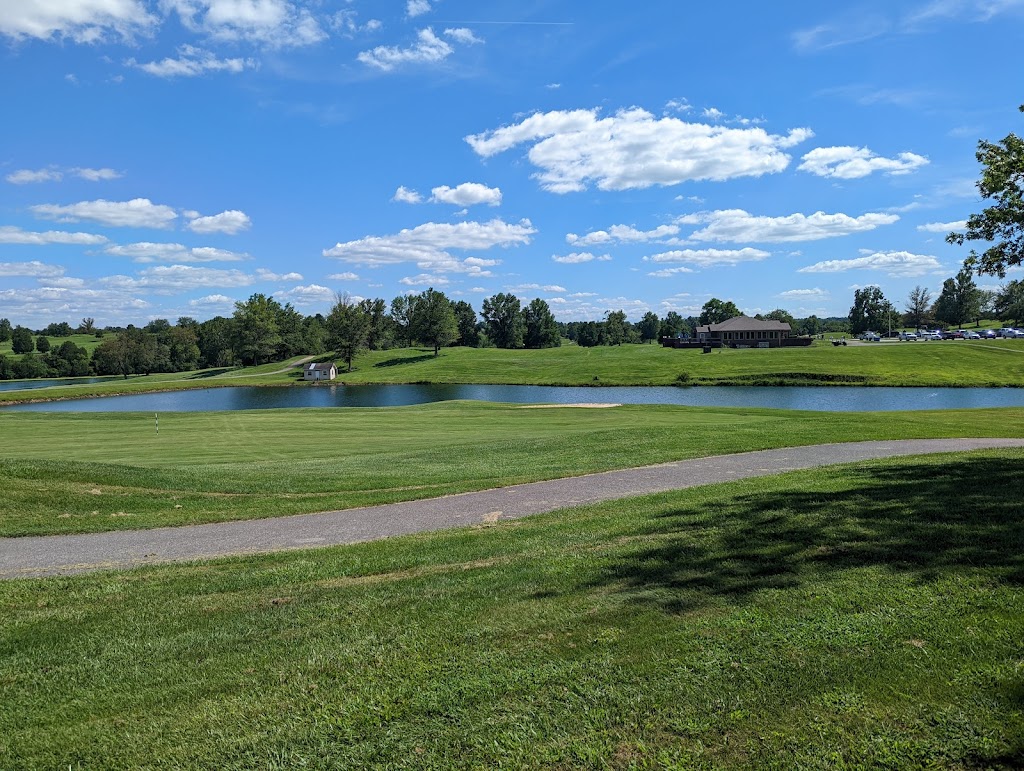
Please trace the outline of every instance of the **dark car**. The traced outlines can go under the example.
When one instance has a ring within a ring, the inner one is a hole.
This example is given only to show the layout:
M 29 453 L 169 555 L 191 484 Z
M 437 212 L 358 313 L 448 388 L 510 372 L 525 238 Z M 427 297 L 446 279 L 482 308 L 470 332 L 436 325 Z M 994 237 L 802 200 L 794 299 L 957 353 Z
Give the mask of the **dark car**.
M 994 340 L 997 336 L 995 331 L 991 329 L 986 330 L 980 330 L 978 333 L 981 339 L 990 340 Z

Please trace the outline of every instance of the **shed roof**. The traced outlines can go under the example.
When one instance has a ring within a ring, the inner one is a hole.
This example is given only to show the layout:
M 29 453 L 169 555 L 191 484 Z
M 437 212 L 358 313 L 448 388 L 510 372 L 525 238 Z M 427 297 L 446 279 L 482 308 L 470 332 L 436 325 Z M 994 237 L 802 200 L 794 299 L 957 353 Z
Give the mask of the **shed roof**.
M 329 371 L 336 366 L 333 362 L 320 363 L 312 362 L 307 367 L 307 371 Z

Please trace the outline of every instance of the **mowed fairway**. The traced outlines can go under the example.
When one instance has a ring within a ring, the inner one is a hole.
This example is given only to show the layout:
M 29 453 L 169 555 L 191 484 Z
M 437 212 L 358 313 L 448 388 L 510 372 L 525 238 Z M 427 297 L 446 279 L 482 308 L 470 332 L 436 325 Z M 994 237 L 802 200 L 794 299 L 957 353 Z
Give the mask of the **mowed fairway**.
M 824 469 L 558 512 L 525 520 L 349 547 L 72 578 L 0 582 L 0 767 L 5 768 L 757 768 L 1020 768 L 1024 763 L 1020 640 L 1024 638 L 1024 529 L 1021 522 L 1021 451 L 989 451 Z
M 539 480 L 733 452 L 829 442 L 911 438 L 1024 436 L 1024 409 L 890 413 L 817 413 L 733 408 L 707 409 L 660 406 L 630 406 L 593 410 L 568 408 L 536 409 L 472 402 L 450 402 L 413 407 L 372 409 L 267 410 L 244 412 L 162 414 L 158 434 L 151 413 L 0 413 L 0 536 L 98 531 L 268 517 L 415 499 Z

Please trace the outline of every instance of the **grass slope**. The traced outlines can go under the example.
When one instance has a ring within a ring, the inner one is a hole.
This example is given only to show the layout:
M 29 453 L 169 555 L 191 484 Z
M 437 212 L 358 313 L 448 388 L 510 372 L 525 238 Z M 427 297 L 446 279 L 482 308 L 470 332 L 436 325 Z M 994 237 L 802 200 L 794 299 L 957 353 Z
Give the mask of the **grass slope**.
M 888 413 L 819 413 L 737 408 L 704 409 L 666 406 L 630 406 L 598 410 L 559 408 L 537 410 L 475 402 L 452 402 L 410 407 L 163 414 L 156 434 L 151 413 L 0 413 L 0 536 L 111 530 L 266 517 L 414 499 L 694 457 L 823 442 L 875 439 L 1024 435 L 1024 409 Z
M 720 350 L 706 356 L 698 350 L 674 350 L 652 345 L 583 348 L 572 345 L 542 350 L 519 350 L 448 348 L 435 358 L 431 350 L 412 348 L 367 352 L 356 358 L 354 372 L 340 371 L 339 381 L 347 383 L 475 383 L 565 385 L 826 385 L 833 384 L 879 386 L 1024 386 L 1024 340 L 940 341 L 912 343 L 883 343 L 834 347 L 826 341 L 807 348 Z M 137 377 L 107 383 L 0 393 L 0 403 L 40 399 L 58 399 L 188 388 L 248 385 L 302 385 L 301 373 L 292 366 L 307 357 L 297 357 L 288 361 L 241 369 L 229 368 Z
M 1020 641 L 1024 636 L 1024 528 L 1021 521 L 1021 451 L 991 451 L 791 474 L 572 510 L 506 523 L 343 548 L 73 578 L 0 583 L 0 768 L 497 768 L 581 767 L 622 768 L 1020 768 L 1024 763 Z
M 77 346 L 84 349 L 91 355 L 94 350 L 107 339 L 112 339 L 112 336 L 102 338 L 98 338 L 94 335 L 90 334 L 74 334 L 67 337 L 49 337 L 52 348 L 56 348 L 67 341 L 71 341 Z M 21 354 L 13 354 L 12 342 L 9 340 L 5 341 L 0 341 L 0 355 L 13 356 L 20 356 Z M 33 335 L 33 341 L 39 336 Z

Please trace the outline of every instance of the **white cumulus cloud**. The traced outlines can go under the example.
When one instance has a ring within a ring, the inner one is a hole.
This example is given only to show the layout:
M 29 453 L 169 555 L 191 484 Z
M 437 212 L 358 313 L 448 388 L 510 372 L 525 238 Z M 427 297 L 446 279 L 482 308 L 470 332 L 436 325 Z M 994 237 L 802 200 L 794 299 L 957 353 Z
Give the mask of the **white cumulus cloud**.
M 462 44 L 467 45 L 481 44 L 485 41 L 478 37 L 468 28 L 445 28 L 444 35 Z
M 108 168 L 98 168 L 100 169 L 78 167 L 71 170 L 72 172 L 81 178 L 90 181 L 107 181 L 123 177 L 122 173 L 114 169 Z
M 674 236 L 679 232 L 679 227 L 675 225 L 663 225 L 648 231 L 641 231 L 631 226 L 625 225 L 613 225 L 607 231 L 603 230 L 594 231 L 583 236 L 572 233 L 566 234 L 566 242 L 572 245 L 583 246 L 616 242 L 621 243 L 647 242 L 652 240 Z
M 218 233 L 234 235 L 251 227 L 251 220 L 244 212 L 237 210 L 227 210 L 216 215 L 204 216 L 198 216 L 191 218 L 186 227 L 194 232 L 203 234 Z
M 52 204 L 35 205 L 29 208 L 39 217 L 64 222 L 92 221 L 115 227 L 144 227 L 161 229 L 170 227 L 178 215 L 170 206 L 153 204 L 149 199 L 137 198 L 129 201 L 119 202 L 103 200 L 86 201 L 64 206 Z
M 829 298 L 831 294 L 826 290 L 819 288 L 810 288 L 808 289 L 794 289 L 781 292 L 776 296 L 781 299 L 795 301 L 818 300 Z
M 170 262 L 177 263 L 197 263 L 221 261 L 240 261 L 248 259 L 249 255 L 211 247 L 189 247 L 176 243 L 137 242 L 131 244 L 110 246 L 103 251 L 113 256 L 127 257 L 138 263 Z
M 769 252 L 762 250 L 747 247 L 739 250 L 705 249 L 689 249 L 669 251 L 644 257 L 644 261 L 659 263 L 668 263 L 679 262 L 691 264 L 703 267 L 711 267 L 723 265 L 732 266 L 743 263 L 760 261 L 770 256 Z
M 367 51 L 360 52 L 357 56 L 357 60 L 369 66 L 388 72 L 402 66 L 411 65 L 436 64 L 442 62 L 455 51 L 450 44 L 438 36 L 429 27 L 418 31 L 416 41 L 412 46 L 405 48 L 394 46 L 379 46 Z
M 507 223 L 499 218 L 488 222 L 428 223 L 387 236 L 373 236 L 338 244 L 322 252 L 324 256 L 337 258 L 347 263 L 371 267 L 414 262 L 421 270 L 433 272 L 457 272 L 481 275 L 491 275 L 478 264 L 470 262 L 475 256 L 460 261 L 451 251 L 481 251 L 500 246 L 505 248 L 530 243 L 531 236 L 537 232 L 528 219 L 516 223 Z
M 136 0 L 6 0 L 0 3 L 0 33 L 16 40 L 34 38 L 42 40 L 67 39 L 79 43 L 99 43 L 111 39 L 131 40 L 138 35 L 149 33 L 158 22 L 158 18 L 147 11 L 146 3 Z
M 48 169 L 34 170 L 22 169 L 10 173 L 5 176 L 6 181 L 12 184 L 24 184 L 45 182 L 52 181 L 60 181 L 63 177 L 63 173 L 56 169 Z
M 613 259 L 609 254 L 596 255 L 590 252 L 575 252 L 565 255 L 552 255 L 552 260 L 557 263 L 566 264 L 581 264 L 593 261 L 609 261 Z
M 798 269 L 802 273 L 835 273 L 853 270 L 877 270 L 895 277 L 914 277 L 943 270 L 942 266 L 935 256 L 914 254 L 906 251 L 893 251 L 891 252 L 878 252 L 847 260 L 828 260 Z
M 502 194 L 500 188 L 491 188 L 479 183 L 468 182 L 460 184 L 454 188 L 443 186 L 432 188 L 431 202 L 451 204 L 464 207 L 479 204 L 486 204 L 492 206 L 499 206 L 502 201 Z
M 269 48 L 283 48 L 313 45 L 325 39 L 327 34 L 311 11 L 287 0 L 162 0 L 162 7 L 176 11 L 185 27 L 214 39 L 228 41 L 246 41 L 260 44 Z
M 411 18 L 423 15 L 431 11 L 431 6 L 429 0 L 407 0 L 406 7 L 406 15 Z
M 798 169 L 818 176 L 840 179 L 853 179 L 865 177 L 877 171 L 893 176 L 907 174 L 929 163 L 926 157 L 909 152 L 899 153 L 896 158 L 887 158 L 877 155 L 867 148 L 844 146 L 816 148 L 804 155 Z
M 916 229 L 921 232 L 947 234 L 954 231 L 960 231 L 966 228 L 967 220 L 961 220 L 944 223 L 929 223 L 918 225 Z
M 541 170 L 534 175 L 544 189 L 557 193 L 585 190 L 592 181 L 602 190 L 622 190 L 673 185 L 688 181 L 708 180 L 717 181 L 782 172 L 792 159 L 783 151 L 813 136 L 813 132 L 805 128 L 792 129 L 787 135 L 773 135 L 760 128 L 733 128 L 686 122 L 676 117 L 657 118 L 646 110 L 634 107 L 601 119 L 597 109 L 536 113 L 513 125 L 465 137 L 475 153 L 486 159 L 524 143 L 529 144 L 528 159 Z
M 676 220 L 680 224 L 703 224 L 704 227 L 692 233 L 688 239 L 700 241 L 734 242 L 798 242 L 845 236 L 850 234 L 870 231 L 882 225 L 892 224 L 900 219 L 897 214 L 868 213 L 855 218 L 842 213 L 828 214 L 820 211 L 810 215 L 799 213 L 780 217 L 756 216 L 741 209 L 732 209 L 686 215 Z
M 190 265 L 165 265 L 143 269 L 135 277 L 119 275 L 98 279 L 96 283 L 106 288 L 124 291 L 134 291 L 147 290 L 157 294 L 173 294 L 208 287 L 224 287 L 233 288 L 249 286 L 255 281 L 252 276 L 241 271 L 189 266 Z
M 303 280 L 303 276 L 296 272 L 290 272 L 283 274 L 276 273 L 267 269 L 261 268 L 256 269 L 256 276 L 259 280 L 275 282 L 284 281 L 299 281 Z
M 355 281 L 359 280 L 359 276 L 353 272 L 344 272 L 327 275 L 328 280 L 349 281 Z
M 151 75 L 164 78 L 185 77 L 196 77 L 209 72 L 225 72 L 235 74 L 257 67 L 256 59 L 249 58 L 238 58 L 220 59 L 212 52 L 189 45 L 181 45 L 178 50 L 178 56 L 174 58 L 168 57 L 159 61 L 139 62 L 132 58 L 126 60 L 124 65 L 139 69 Z
M 315 284 L 299 286 L 275 294 L 275 298 L 290 301 L 297 306 L 304 306 L 333 303 L 336 297 L 336 292 L 330 288 Z
M 0 243 L 30 245 L 65 244 L 92 245 L 106 243 L 108 239 L 100 235 L 81 232 L 51 231 L 39 232 L 27 231 L 14 226 L 0 226 Z
M 413 204 L 418 204 L 423 202 L 423 198 L 421 194 L 416 191 L 403 186 L 399 186 L 392 199 L 393 201 L 397 202 Z
M 60 266 L 52 265 L 37 261 L 28 262 L 0 262 L 0 277 L 62 277 L 66 269 Z

